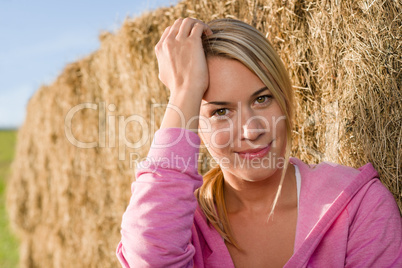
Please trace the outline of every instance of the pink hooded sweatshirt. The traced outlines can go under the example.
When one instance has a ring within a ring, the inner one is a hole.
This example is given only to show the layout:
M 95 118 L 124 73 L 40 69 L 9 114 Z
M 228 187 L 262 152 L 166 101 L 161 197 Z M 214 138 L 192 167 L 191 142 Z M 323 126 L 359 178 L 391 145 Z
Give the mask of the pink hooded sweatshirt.
M 222 237 L 207 221 L 194 196 L 194 191 L 202 185 L 202 178 L 197 171 L 198 157 L 200 139 L 194 132 L 177 128 L 170 128 L 157 131 L 146 161 L 141 162 L 137 170 L 137 179 L 132 185 L 132 197 L 123 218 L 121 229 L 122 238 L 117 248 L 117 256 L 123 267 L 235 267 Z M 378 174 L 370 163 L 358 169 L 343 166 L 325 162 L 313 167 L 296 158 L 291 158 L 291 163 L 299 168 L 301 179 L 294 253 L 284 267 L 402 267 L 402 220 L 394 198 L 378 179 Z

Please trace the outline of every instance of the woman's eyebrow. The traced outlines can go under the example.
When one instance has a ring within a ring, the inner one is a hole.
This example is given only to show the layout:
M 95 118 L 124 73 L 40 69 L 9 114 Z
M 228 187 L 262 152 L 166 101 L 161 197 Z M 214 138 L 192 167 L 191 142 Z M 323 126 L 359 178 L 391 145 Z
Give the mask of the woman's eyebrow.
M 207 102 L 203 104 L 203 106 L 206 105 L 211 105 L 226 106 L 232 104 L 229 102 L 213 101 L 211 102 Z
M 258 90 L 251 95 L 251 98 L 255 97 L 261 93 L 266 90 L 268 90 L 268 89 L 266 86 Z
M 227 106 L 231 104 L 230 102 L 218 101 L 212 101 L 210 102 L 204 103 L 203 106 L 208 105 Z M 266 90 L 268 90 L 268 88 L 266 86 L 264 87 L 260 89 L 259 89 L 253 93 L 250 97 L 250 98 L 254 98 L 255 97 L 261 93 Z

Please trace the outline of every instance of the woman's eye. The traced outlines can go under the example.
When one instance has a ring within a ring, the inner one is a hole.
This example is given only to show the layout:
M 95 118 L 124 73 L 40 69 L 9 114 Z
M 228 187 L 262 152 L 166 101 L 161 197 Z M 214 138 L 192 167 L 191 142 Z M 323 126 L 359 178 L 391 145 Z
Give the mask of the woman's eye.
M 265 101 L 265 97 L 263 96 L 258 97 L 256 100 L 258 103 L 263 103 Z
M 258 104 L 264 104 L 269 102 L 269 101 L 272 97 L 268 95 L 263 95 L 265 96 L 260 96 L 255 99 L 255 103 Z
M 228 109 L 224 108 L 216 110 L 213 114 L 215 116 L 226 116 L 228 113 Z

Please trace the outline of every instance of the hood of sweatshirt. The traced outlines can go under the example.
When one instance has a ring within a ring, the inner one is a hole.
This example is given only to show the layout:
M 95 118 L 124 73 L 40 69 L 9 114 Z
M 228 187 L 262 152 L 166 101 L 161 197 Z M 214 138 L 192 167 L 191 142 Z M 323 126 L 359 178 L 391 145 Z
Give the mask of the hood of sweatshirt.
M 290 158 L 291 163 L 298 166 L 301 177 L 301 185 L 297 228 L 296 233 L 294 254 L 287 264 L 290 267 L 295 267 L 296 262 L 300 264 L 307 261 L 333 223 L 361 188 L 378 178 L 378 174 L 370 162 L 358 169 L 327 162 L 323 162 L 317 165 L 308 165 L 299 159 L 295 158 Z

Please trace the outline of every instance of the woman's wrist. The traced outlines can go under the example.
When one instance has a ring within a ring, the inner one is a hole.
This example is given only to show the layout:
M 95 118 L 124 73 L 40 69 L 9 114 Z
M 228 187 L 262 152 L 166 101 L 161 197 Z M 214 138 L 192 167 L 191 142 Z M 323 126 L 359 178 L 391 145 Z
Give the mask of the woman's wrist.
M 202 98 L 201 94 L 197 94 L 196 92 L 190 92 L 188 90 L 178 93 L 174 93 L 170 96 L 169 103 L 166 110 L 162 121 L 161 128 L 185 128 L 197 133 L 198 127 L 199 118 L 199 114 L 201 103 Z

